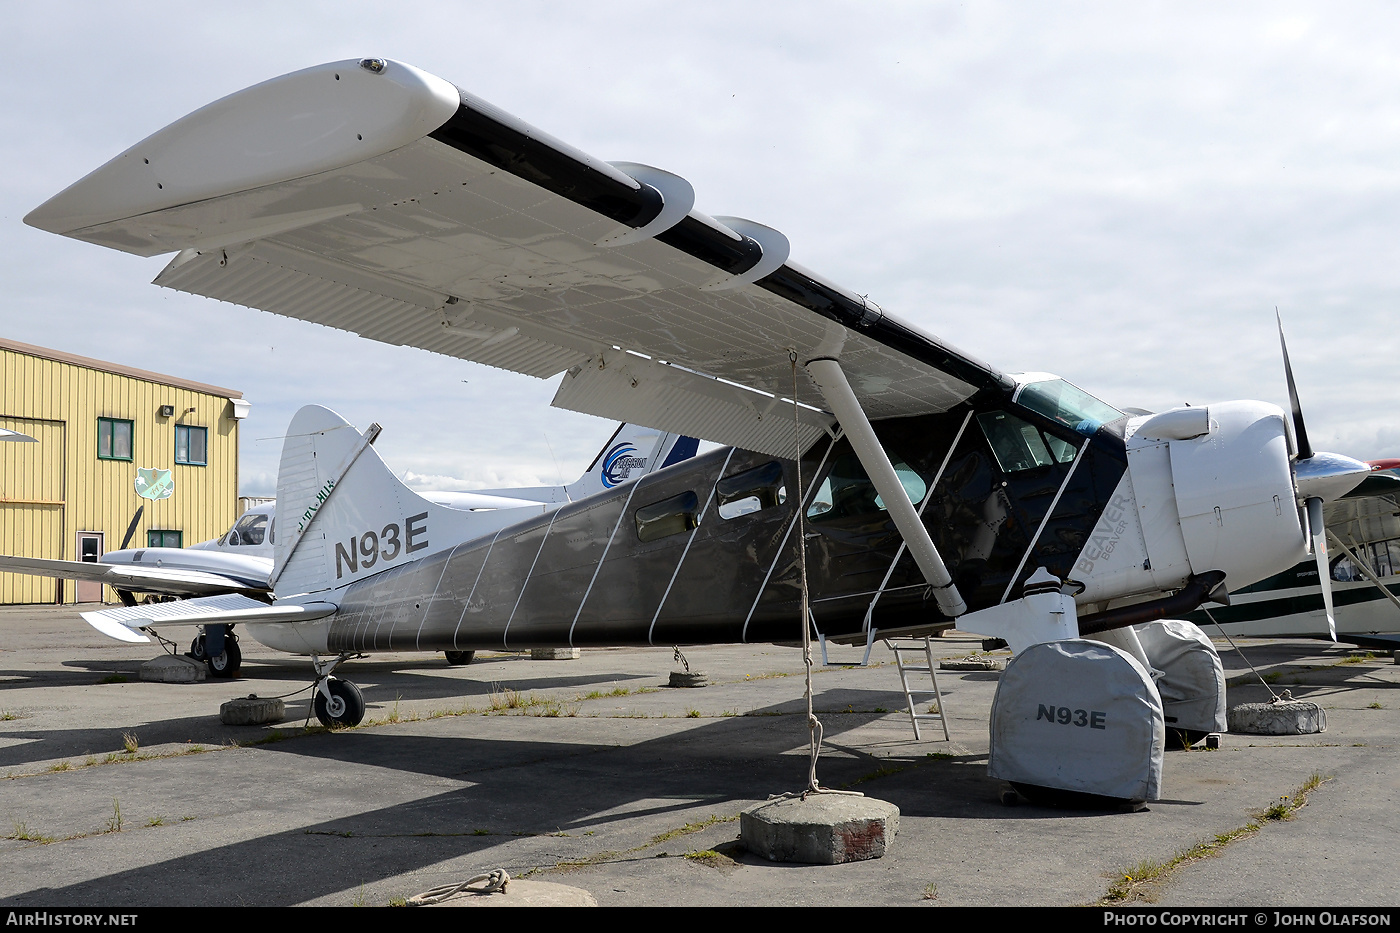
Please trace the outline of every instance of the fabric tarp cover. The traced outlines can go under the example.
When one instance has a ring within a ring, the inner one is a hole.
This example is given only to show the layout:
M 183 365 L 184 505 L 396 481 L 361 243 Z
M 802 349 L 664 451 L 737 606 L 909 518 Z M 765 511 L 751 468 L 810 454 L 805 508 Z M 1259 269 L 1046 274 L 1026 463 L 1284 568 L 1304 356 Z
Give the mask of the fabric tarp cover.
M 1226 689 L 1222 665 L 1214 645 L 1197 625 L 1183 620 L 1161 620 L 1133 627 L 1154 669 L 1163 673 L 1156 683 L 1168 724 L 1175 728 L 1209 733 L 1227 731 Z
M 1154 800 L 1159 798 L 1164 744 L 1164 720 L 1161 701 L 1148 673 L 1137 660 L 1119 649 L 1088 639 L 1073 639 L 1036 644 L 1012 659 L 1001 676 L 992 710 L 989 776 L 1013 782 L 1127 800 Z

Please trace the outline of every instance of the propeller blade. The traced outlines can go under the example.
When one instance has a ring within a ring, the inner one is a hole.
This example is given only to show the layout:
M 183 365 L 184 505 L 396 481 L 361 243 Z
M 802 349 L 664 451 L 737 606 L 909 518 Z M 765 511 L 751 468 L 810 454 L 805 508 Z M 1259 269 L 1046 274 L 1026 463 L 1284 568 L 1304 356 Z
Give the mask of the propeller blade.
M 1309 460 L 1314 454 L 1308 439 L 1287 348 L 1280 316 L 1276 308 L 1276 317 L 1278 325 L 1284 366 L 1292 413 L 1297 449 L 1297 460 Z
M 1318 570 L 1330 636 L 1333 642 L 1337 642 L 1329 564 L 1323 515 L 1323 499 L 1311 497 L 1306 500 L 1306 507 L 1313 548 Z

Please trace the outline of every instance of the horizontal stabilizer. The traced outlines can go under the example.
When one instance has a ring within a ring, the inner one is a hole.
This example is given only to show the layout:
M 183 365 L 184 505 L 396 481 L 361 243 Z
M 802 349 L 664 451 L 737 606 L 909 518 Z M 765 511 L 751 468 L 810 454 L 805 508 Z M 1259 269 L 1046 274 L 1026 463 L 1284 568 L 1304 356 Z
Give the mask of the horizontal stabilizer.
M 281 601 L 270 605 L 245 596 L 230 594 L 175 602 L 156 603 L 99 610 L 81 613 L 83 619 L 105 634 L 129 641 L 135 640 L 114 632 L 112 627 L 117 626 L 129 630 L 176 625 L 197 625 L 310 621 L 331 615 L 338 609 L 334 604 L 323 602 L 296 603 Z

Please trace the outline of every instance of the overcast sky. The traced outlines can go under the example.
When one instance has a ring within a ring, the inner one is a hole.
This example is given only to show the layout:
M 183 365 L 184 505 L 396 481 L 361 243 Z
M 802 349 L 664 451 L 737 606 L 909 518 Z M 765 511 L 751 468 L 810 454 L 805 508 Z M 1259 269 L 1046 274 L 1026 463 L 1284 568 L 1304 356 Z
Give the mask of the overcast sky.
M 372 56 L 398 59 L 438 74 L 597 157 L 654 164 L 690 179 L 702 212 L 746 216 L 785 231 L 795 259 L 1003 370 L 1052 370 L 1116 405 L 1154 409 L 1243 397 L 1287 403 L 1272 309 L 1282 312 L 1313 446 L 1368 459 L 1400 456 L 1395 334 L 1400 293 L 1400 8 L 1393 4 L 1163 3 L 414 3 L 64 4 L 0 6 L 8 67 L 0 92 L 6 170 L 0 177 L 0 331 L 5 337 L 241 390 L 254 404 L 242 431 L 242 492 L 271 495 L 284 427 L 302 403 L 327 404 L 358 425 L 384 424 L 379 451 L 414 484 L 450 488 L 553 482 L 579 474 L 613 427 L 608 422 L 547 407 L 556 385 L 158 288 L 149 283 L 169 257 L 142 259 L 24 227 L 26 212 L 109 158 L 198 106 L 267 78 L 326 61 Z

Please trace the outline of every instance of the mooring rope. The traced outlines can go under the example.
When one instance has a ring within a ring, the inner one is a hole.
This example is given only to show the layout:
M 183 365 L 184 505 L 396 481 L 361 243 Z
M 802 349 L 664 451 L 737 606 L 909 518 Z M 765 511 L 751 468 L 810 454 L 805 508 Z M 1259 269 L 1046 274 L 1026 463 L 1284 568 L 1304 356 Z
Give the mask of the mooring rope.
M 824 730 L 813 709 L 813 661 L 811 644 L 804 514 L 805 498 L 802 477 L 802 455 L 800 410 L 798 404 L 797 352 L 794 348 L 789 354 L 792 374 L 792 400 L 794 412 L 795 469 L 796 477 L 796 514 L 800 580 L 802 640 L 805 677 L 805 698 L 811 748 L 807 792 L 821 792 L 817 774 L 817 767 Z
M 1216 621 L 1208 608 L 1202 605 L 1202 610 L 1212 623 L 1251 670 L 1270 694 L 1274 703 L 1281 702 L 1281 698 L 1272 689 L 1270 685 L 1234 642 L 1220 624 Z
M 510 880 L 509 874 L 503 869 L 496 869 L 489 872 L 477 875 L 463 882 L 439 886 L 407 899 L 405 903 L 409 906 L 425 906 L 439 903 L 461 892 L 477 895 L 504 893 Z M 474 888 L 469 886 L 485 881 L 483 886 Z

